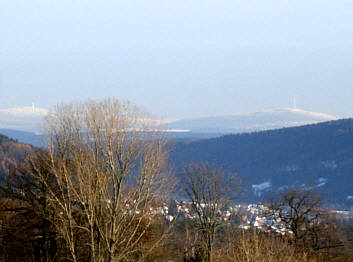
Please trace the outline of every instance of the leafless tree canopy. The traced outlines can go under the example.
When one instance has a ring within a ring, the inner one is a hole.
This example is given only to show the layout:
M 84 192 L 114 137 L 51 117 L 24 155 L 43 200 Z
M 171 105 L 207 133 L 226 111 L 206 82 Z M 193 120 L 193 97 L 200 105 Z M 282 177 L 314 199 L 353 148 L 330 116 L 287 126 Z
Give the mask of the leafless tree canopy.
M 272 214 L 279 217 L 286 224 L 293 234 L 293 242 L 297 248 L 308 250 L 309 249 L 316 250 L 338 246 L 342 244 L 338 239 L 340 238 L 337 236 L 338 230 L 333 228 L 336 226 L 329 220 L 328 212 L 327 212 L 321 208 L 321 198 L 311 190 L 302 190 L 294 189 L 282 193 L 277 199 L 272 199 L 269 206 Z
M 269 207 L 274 216 L 278 216 L 289 228 L 293 234 L 294 238 L 294 242 L 298 245 L 304 241 L 306 236 L 309 232 L 309 228 L 312 228 L 318 221 L 320 213 L 320 198 L 316 195 L 310 190 L 302 190 L 294 189 L 289 191 L 284 192 L 275 199 L 271 199 Z
M 197 217 L 194 221 L 196 228 L 200 231 L 206 258 L 203 259 L 208 262 L 212 260 L 212 251 L 217 229 L 222 223 L 222 219 L 220 211 L 224 209 L 232 198 L 239 185 L 239 178 L 234 174 L 231 175 L 222 170 L 207 164 L 201 165 L 192 165 L 184 169 L 184 171 L 188 180 L 186 191 L 194 211 L 196 212 Z
M 123 102 L 113 99 L 108 99 L 101 102 L 90 101 L 59 105 L 48 116 L 44 125 L 48 154 L 41 155 L 47 159 L 40 161 L 41 165 L 46 164 L 45 168 L 37 166 L 31 174 L 39 178 L 46 185 L 48 192 L 48 197 L 56 215 L 53 221 L 68 246 L 73 261 L 79 260 L 76 244 L 79 236 L 84 236 L 87 240 L 90 261 L 121 261 L 134 256 L 141 260 L 159 243 L 160 238 L 149 244 L 149 250 L 141 251 L 141 243 L 147 231 L 158 218 L 156 210 L 163 202 L 170 185 L 165 170 L 166 153 L 165 148 L 165 141 L 156 130 L 150 117 L 144 111 L 128 102 Z M 55 183 L 48 183 L 46 172 L 51 173 L 55 178 Z M 34 167 L 39 161 L 33 161 Z

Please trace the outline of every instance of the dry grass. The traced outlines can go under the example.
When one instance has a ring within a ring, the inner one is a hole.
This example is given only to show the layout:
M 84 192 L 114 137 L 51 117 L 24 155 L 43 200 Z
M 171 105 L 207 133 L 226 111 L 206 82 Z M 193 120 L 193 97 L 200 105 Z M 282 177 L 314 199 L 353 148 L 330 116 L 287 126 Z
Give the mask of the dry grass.
M 320 259 L 318 255 L 314 258 L 305 252 L 299 252 L 284 238 L 272 235 L 253 232 L 246 232 L 237 232 L 237 234 L 232 236 L 232 233 L 229 234 L 227 242 L 224 247 L 215 250 L 214 254 L 213 261 L 226 262 L 305 262 L 322 262 L 328 260 Z

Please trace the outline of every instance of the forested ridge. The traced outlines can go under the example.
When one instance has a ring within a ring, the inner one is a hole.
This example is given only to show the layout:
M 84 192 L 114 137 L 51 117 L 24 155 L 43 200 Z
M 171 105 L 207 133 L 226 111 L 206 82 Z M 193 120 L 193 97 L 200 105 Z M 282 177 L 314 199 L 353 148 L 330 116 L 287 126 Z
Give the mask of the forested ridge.
M 171 152 L 170 159 L 179 171 L 184 164 L 206 161 L 219 167 L 238 173 L 244 180 L 250 192 L 252 185 L 260 184 L 267 181 L 271 183 L 272 189 L 276 190 L 280 187 L 300 186 L 304 184 L 308 186 L 315 186 L 324 180 L 326 184 L 317 189 L 325 192 L 332 202 L 344 202 L 348 204 L 346 197 L 352 193 L 353 181 L 353 119 L 344 119 L 335 121 L 297 127 L 242 134 L 228 135 L 216 138 L 187 142 L 175 143 L 174 148 Z M 255 196 L 251 193 L 247 195 L 248 200 L 256 200 Z

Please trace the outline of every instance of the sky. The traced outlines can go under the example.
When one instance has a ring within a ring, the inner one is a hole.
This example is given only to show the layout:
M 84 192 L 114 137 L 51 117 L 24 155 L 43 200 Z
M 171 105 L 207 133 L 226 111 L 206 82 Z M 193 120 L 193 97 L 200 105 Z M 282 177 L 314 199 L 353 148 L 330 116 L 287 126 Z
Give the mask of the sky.
M 30 106 L 33 101 L 36 106 L 49 109 L 58 103 L 87 99 L 102 99 L 109 97 L 129 100 L 164 118 L 183 118 L 232 114 L 239 112 L 251 112 L 292 106 L 294 97 L 298 108 L 330 114 L 340 117 L 353 117 L 353 0 L 347 0 L 177 0 L 80 0 L 0 0 L 0 109 L 21 106 Z

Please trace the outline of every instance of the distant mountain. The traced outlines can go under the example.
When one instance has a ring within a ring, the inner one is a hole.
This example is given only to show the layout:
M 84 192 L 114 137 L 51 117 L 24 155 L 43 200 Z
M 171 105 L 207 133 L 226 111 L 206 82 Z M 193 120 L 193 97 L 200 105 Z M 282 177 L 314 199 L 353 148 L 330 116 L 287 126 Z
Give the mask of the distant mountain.
M 184 142 L 176 143 L 169 156 L 172 166 L 178 170 L 179 176 L 183 179 L 180 171 L 182 166 L 188 163 L 207 162 L 230 171 L 236 172 L 244 179 L 246 195 L 241 198 L 245 201 L 259 201 L 272 194 L 288 188 L 295 187 L 299 188 L 312 187 L 323 194 L 329 202 L 338 203 L 348 206 L 353 206 L 353 119 L 343 119 L 310 125 L 244 134 L 228 135 L 217 138 L 207 139 L 191 142 Z
M 168 129 L 168 134 L 172 139 L 181 140 L 192 140 L 196 139 L 218 137 L 225 134 L 236 133 L 242 133 L 255 131 L 268 130 L 286 127 L 297 126 L 333 120 L 337 118 L 327 114 L 311 112 L 292 108 L 286 108 L 282 109 L 277 109 L 252 113 L 241 113 L 232 115 L 179 120 L 163 125 L 161 129 Z M 40 130 L 41 121 L 48 114 L 48 110 L 32 106 L 33 107 L 22 107 L 6 109 L 0 109 L 0 130 L 5 130 L 2 132 L 10 137 L 19 141 L 37 146 L 41 145 L 41 137 L 37 135 Z M 17 131 L 23 131 L 27 133 L 15 132 Z
M 315 123 L 316 123 L 338 119 L 334 116 L 315 112 L 311 112 L 299 109 L 291 108 L 286 108 L 282 109 L 277 109 L 252 113 L 242 113 L 231 115 L 189 119 L 183 119 L 168 123 L 167 127 L 171 129 L 189 130 L 190 132 L 207 133 L 240 133 L 273 129 L 305 125 Z
M 8 129 L 25 131 L 30 132 L 38 132 L 40 128 L 40 124 L 43 118 L 48 112 L 47 110 L 40 108 L 32 106 L 33 107 L 21 107 L 6 109 L 0 109 L 0 129 Z

